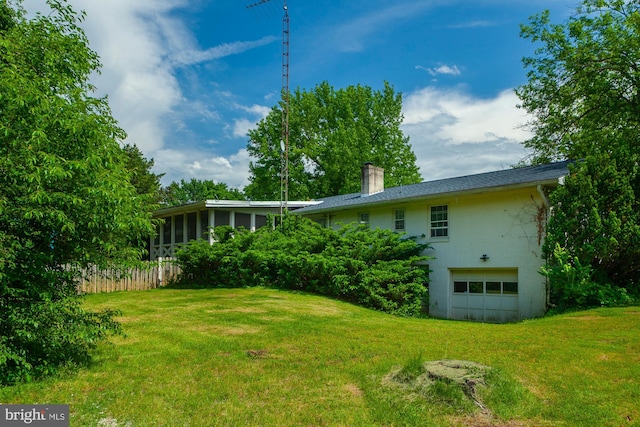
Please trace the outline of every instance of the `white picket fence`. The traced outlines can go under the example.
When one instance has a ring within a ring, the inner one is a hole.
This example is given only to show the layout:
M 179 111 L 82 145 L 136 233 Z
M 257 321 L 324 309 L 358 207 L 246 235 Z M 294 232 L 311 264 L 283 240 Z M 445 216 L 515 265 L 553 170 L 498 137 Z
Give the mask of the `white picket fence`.
M 165 285 L 180 274 L 180 268 L 173 259 L 166 259 L 160 258 L 156 261 L 150 261 L 147 268 L 128 269 L 124 271 L 120 270 L 100 270 L 95 267 L 84 270 L 78 288 L 78 293 L 99 293 L 104 292 L 127 291 L 145 290 L 157 288 Z

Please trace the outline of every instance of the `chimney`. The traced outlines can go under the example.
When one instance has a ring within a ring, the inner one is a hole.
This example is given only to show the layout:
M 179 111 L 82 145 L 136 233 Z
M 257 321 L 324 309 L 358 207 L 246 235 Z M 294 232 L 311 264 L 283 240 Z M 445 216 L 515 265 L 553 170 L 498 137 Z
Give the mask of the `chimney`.
M 371 162 L 367 162 L 362 166 L 361 183 L 361 196 L 368 196 L 384 191 L 384 169 L 373 165 Z

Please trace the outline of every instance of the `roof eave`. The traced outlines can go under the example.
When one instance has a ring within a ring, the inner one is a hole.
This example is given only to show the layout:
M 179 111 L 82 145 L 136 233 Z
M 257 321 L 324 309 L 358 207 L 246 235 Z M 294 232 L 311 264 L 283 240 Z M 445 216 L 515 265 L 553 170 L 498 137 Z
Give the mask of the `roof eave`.
M 454 196 L 465 196 L 507 190 L 512 190 L 521 188 L 543 186 L 555 186 L 559 185 L 561 177 L 544 180 L 539 180 L 521 183 L 471 189 L 459 191 L 451 191 L 431 194 L 380 200 L 379 201 L 367 202 L 367 198 L 362 198 L 363 202 L 346 205 L 327 207 L 322 207 L 321 204 L 308 210 L 294 212 L 297 214 L 307 215 L 330 212 L 351 210 L 362 207 L 373 207 L 391 204 L 404 203 L 420 200 L 424 200 L 444 198 Z

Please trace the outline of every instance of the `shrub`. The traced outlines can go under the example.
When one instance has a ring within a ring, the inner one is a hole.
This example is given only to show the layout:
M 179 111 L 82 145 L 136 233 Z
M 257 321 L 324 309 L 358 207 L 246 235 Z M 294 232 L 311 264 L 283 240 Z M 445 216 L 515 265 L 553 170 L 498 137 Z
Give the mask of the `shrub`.
M 373 230 L 360 226 L 348 225 L 336 231 L 322 227 L 311 220 L 295 216 L 285 217 L 280 227 L 273 229 L 263 227 L 254 233 L 244 230 L 215 229 L 216 243 L 211 245 L 204 241 L 192 241 L 176 254 L 183 273 L 179 286 L 231 287 L 250 286 L 263 286 L 306 291 L 340 299 L 378 310 L 400 315 L 415 316 L 420 314 L 427 295 L 426 287 L 427 273 L 418 263 L 427 259 L 421 254 L 427 245 L 417 243 L 415 239 L 386 230 Z
M 551 195 L 553 213 L 549 219 L 543 251 L 548 260 L 545 272 L 550 281 L 552 303 L 565 308 L 579 308 L 604 305 L 617 305 L 629 301 L 629 294 L 637 296 L 640 292 L 640 200 L 637 196 L 640 190 L 640 169 L 638 165 L 638 158 L 635 154 L 615 155 L 602 153 L 589 156 L 570 167 L 570 174 L 566 177 L 564 185 L 558 187 Z
M 598 283 L 593 280 L 593 271 L 590 265 L 582 265 L 578 257 L 570 255 L 569 251 L 557 244 L 553 252 L 553 257 L 547 265 L 543 267 L 542 272 L 549 280 L 551 301 L 557 305 L 557 310 L 561 311 L 570 308 L 586 308 L 590 307 L 622 305 L 631 303 L 631 299 L 625 289 L 606 283 Z

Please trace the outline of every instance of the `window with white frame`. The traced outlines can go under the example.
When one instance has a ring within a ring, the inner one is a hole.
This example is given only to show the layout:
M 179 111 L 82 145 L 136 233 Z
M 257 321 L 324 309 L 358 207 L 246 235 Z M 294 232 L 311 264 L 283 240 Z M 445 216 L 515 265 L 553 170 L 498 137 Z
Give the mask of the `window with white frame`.
M 361 224 L 366 224 L 368 227 L 370 222 L 370 221 L 368 212 L 362 212 L 358 214 L 359 222 Z
M 430 210 L 430 237 L 448 237 L 448 205 L 440 205 L 438 206 L 432 206 Z
M 404 231 L 405 229 L 405 210 L 403 209 L 396 209 L 394 212 L 394 230 L 397 231 Z

